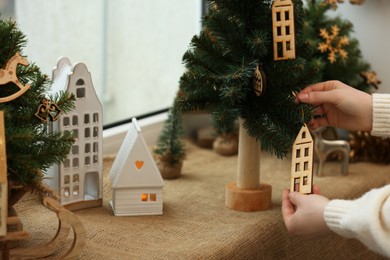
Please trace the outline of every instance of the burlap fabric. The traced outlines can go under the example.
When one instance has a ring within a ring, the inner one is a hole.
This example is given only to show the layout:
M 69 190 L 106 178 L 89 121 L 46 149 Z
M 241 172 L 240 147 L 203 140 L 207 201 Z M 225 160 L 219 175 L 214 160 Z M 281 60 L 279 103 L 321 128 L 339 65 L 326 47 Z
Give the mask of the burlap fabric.
M 333 234 L 323 239 L 307 241 L 287 234 L 281 215 L 281 195 L 283 188 L 288 187 L 290 178 L 290 158 L 280 160 L 262 152 L 261 161 L 261 181 L 273 186 L 272 207 L 268 211 L 248 213 L 231 210 L 224 206 L 225 185 L 236 177 L 237 157 L 223 157 L 210 150 L 199 148 L 189 142 L 187 146 L 187 158 L 184 163 L 182 176 L 174 180 L 165 180 L 163 216 L 114 217 L 109 202 L 111 197 L 110 182 L 107 176 L 112 162 L 112 158 L 106 158 L 104 164 L 105 171 L 104 184 L 104 207 L 76 211 L 87 231 L 87 244 L 79 259 L 299 259 L 381 259 L 380 256 L 367 250 L 360 242 L 352 239 L 344 239 Z M 326 165 L 324 177 L 315 177 L 315 182 L 321 186 L 323 194 L 332 198 L 355 198 L 370 189 L 390 183 L 390 166 L 366 163 L 351 164 L 348 177 L 339 175 L 338 165 Z M 29 247 L 43 243 L 53 237 L 57 228 L 57 219 L 54 213 L 45 208 L 34 196 L 29 195 L 16 205 L 16 209 L 30 235 L 29 239 L 18 244 L 21 247 Z M 53 259 L 58 258 L 63 252 L 59 251 Z

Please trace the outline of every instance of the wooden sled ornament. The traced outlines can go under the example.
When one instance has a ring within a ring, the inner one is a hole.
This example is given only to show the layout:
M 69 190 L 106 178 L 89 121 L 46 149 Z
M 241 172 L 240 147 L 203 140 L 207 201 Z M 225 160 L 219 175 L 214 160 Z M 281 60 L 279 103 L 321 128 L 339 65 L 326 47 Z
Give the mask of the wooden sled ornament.
M 17 52 L 16 52 L 14 56 L 10 58 L 10 59 L 7 63 L 4 69 L 0 69 L 0 86 L 6 84 L 10 82 L 13 82 L 20 90 L 11 95 L 4 97 L 0 97 L 0 103 L 8 102 L 13 100 L 25 93 L 30 87 L 30 84 L 22 85 L 17 76 L 17 65 L 20 64 L 25 66 L 29 66 L 29 62 Z
M 80 221 L 75 214 L 65 208 L 57 201 L 51 198 L 46 198 L 42 201 L 44 205 L 56 213 L 59 220 L 59 226 L 56 234 L 51 241 L 44 245 L 33 248 L 17 248 L 9 250 L 9 254 L 10 258 L 23 259 L 33 259 L 46 257 L 51 255 L 55 253 L 58 249 L 62 248 L 68 238 L 69 232 L 73 229 L 74 236 L 72 245 L 68 251 L 59 259 L 77 259 L 81 252 L 85 246 L 86 242 L 86 233 L 85 229 Z

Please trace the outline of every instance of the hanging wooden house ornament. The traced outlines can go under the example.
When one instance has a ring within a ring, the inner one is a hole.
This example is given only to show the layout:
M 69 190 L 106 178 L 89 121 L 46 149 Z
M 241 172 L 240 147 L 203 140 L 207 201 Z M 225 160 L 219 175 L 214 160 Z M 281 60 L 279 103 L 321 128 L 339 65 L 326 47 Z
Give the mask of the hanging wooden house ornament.
M 260 96 L 264 94 L 266 89 L 266 79 L 265 74 L 263 70 L 261 65 L 258 64 L 253 74 L 253 88 L 256 95 L 256 96 Z
M 305 124 L 300 130 L 294 142 L 292 152 L 291 175 L 290 191 L 294 191 L 299 192 L 304 194 L 308 194 L 312 193 L 313 162 L 314 153 L 313 148 L 313 140 L 311 136 L 310 132 L 308 128 Z
M 281 60 L 294 59 L 296 58 L 295 43 L 295 38 L 294 15 L 294 8 L 292 0 L 275 0 L 272 5 L 272 18 L 273 40 L 274 60 Z

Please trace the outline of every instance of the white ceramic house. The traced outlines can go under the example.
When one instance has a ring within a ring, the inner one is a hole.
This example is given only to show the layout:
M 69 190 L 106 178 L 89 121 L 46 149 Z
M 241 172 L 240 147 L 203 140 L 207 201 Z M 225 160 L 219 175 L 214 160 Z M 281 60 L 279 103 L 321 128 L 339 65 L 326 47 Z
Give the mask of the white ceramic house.
M 8 198 L 7 178 L 6 149 L 5 134 L 4 119 L 4 112 L 0 110 L 0 236 L 5 236 L 7 232 L 7 228 L 8 206 Z
M 110 178 L 112 185 L 112 201 L 110 202 L 114 213 L 117 216 L 152 215 L 161 215 L 163 210 L 163 190 L 164 182 L 157 166 L 151 154 L 142 134 L 136 119 L 134 117 L 129 129 L 110 171 Z
M 313 147 L 313 140 L 311 136 L 310 131 L 305 124 L 300 130 L 294 142 L 292 152 L 291 177 L 291 181 L 290 190 L 295 191 L 306 194 L 310 194 L 312 191 L 313 164 L 313 154 L 314 156 Z
M 60 193 L 60 201 L 67 209 L 74 210 L 98 206 L 102 206 L 103 172 L 103 154 L 102 150 L 103 112 L 102 106 L 98 98 L 93 85 L 90 73 L 84 63 L 78 63 L 72 66 L 68 58 L 59 58 L 57 65 L 53 70 L 53 81 L 51 89 L 55 93 L 66 90 L 74 94 L 76 98 L 74 110 L 66 114 L 61 114 L 58 120 L 52 123 L 52 129 L 59 131 L 72 131 L 76 138 L 76 140 L 69 155 L 65 161 L 58 165 L 54 165 L 48 172 L 49 177 L 45 182 Z

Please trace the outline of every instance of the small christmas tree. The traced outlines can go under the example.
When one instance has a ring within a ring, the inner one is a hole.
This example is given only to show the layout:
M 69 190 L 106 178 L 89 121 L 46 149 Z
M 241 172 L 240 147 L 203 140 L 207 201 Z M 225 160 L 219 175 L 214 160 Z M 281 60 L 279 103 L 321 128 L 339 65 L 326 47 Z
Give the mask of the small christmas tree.
M 349 85 L 366 92 L 371 93 L 378 85 L 379 81 L 371 77 L 376 74 L 370 71 L 370 65 L 363 60 L 361 52 L 359 48 L 359 43 L 357 39 L 350 37 L 353 31 L 353 27 L 352 23 L 338 16 L 336 17 L 329 15 L 329 12 L 336 9 L 338 3 L 320 0 L 310 0 L 305 7 L 305 11 L 306 15 L 304 25 L 304 36 L 310 46 L 308 50 L 312 52 L 311 54 L 318 64 L 320 64 L 321 70 L 320 81 L 333 80 L 339 80 Z
M 267 151 L 282 157 L 286 155 L 302 125 L 311 118 L 312 109 L 309 105 L 295 103 L 295 94 L 308 84 L 317 81 L 322 67 L 313 58 L 303 34 L 304 11 L 302 1 L 274 1 L 272 5 L 269 1 L 235 0 L 208 0 L 208 13 L 202 19 L 203 28 L 199 34 L 193 37 L 190 48 L 184 55 L 183 60 L 187 70 L 180 79 L 180 89 L 176 97 L 178 109 L 183 112 L 202 110 L 210 112 L 215 126 L 219 134 L 232 133 L 235 122 L 240 121 L 239 140 L 239 152 L 237 182 L 228 183 L 226 191 L 226 206 L 243 211 L 265 210 L 271 206 L 271 186 L 260 182 L 259 176 L 260 144 Z
M 58 93 L 54 95 L 48 95 L 50 81 L 47 75 L 42 74 L 37 65 L 31 64 L 27 66 L 17 66 L 16 71 L 17 79 L 24 87 L 29 85 L 29 89 L 23 89 L 24 93 L 15 99 L 8 101 L 7 97 L 14 96 L 20 90 L 14 82 L 5 82 L 0 85 L 0 99 L 7 101 L 0 102 L 0 108 L 5 114 L 5 127 L 7 158 L 7 168 L 10 191 L 9 203 L 11 207 L 27 191 L 35 192 L 43 195 L 52 194 L 52 190 L 43 185 L 44 171 L 54 163 L 60 162 L 66 158 L 74 142 L 74 138 L 71 132 L 50 132 L 50 122 L 45 123 L 34 114 L 45 115 L 52 118 L 52 109 L 56 106 L 57 113 L 70 111 L 73 107 L 74 96 L 66 92 Z M 26 43 L 26 37 L 18 28 L 16 23 L 10 20 L 0 20 L 0 42 L 2 47 L 0 51 L 0 68 L 5 68 L 7 63 L 18 53 L 22 53 L 22 49 Z M 46 102 L 46 111 L 37 111 L 43 105 L 42 101 Z
M 272 27 L 272 18 L 270 1 L 235 0 L 231 1 L 216 0 L 207 2 L 209 9 L 208 14 L 202 18 L 203 28 L 199 35 L 194 36 L 191 42 L 191 47 L 184 55 L 183 59 L 187 70 L 180 79 L 180 90 L 177 96 L 178 109 L 183 112 L 198 110 L 205 110 L 210 112 L 219 134 L 233 132 L 234 124 L 239 118 L 243 119 L 244 128 L 248 131 L 249 135 L 260 141 L 264 149 L 281 157 L 285 156 L 303 123 L 309 120 L 312 112 L 310 107 L 294 102 L 294 93 L 298 92 L 307 84 L 317 81 L 321 67 L 313 58 L 303 34 L 304 13 L 301 1 L 294 1 L 296 59 L 280 60 L 274 61 Z M 253 74 L 258 66 L 265 75 L 267 85 L 263 95 L 257 96 L 253 87 Z
M 181 115 L 175 104 L 168 110 L 168 117 L 164 124 L 163 129 L 158 139 L 156 147 L 154 150 L 154 153 L 158 167 L 163 178 L 167 179 L 171 179 L 179 177 L 181 173 L 182 164 L 185 156 L 185 152 L 184 145 L 182 139 L 184 133 Z

